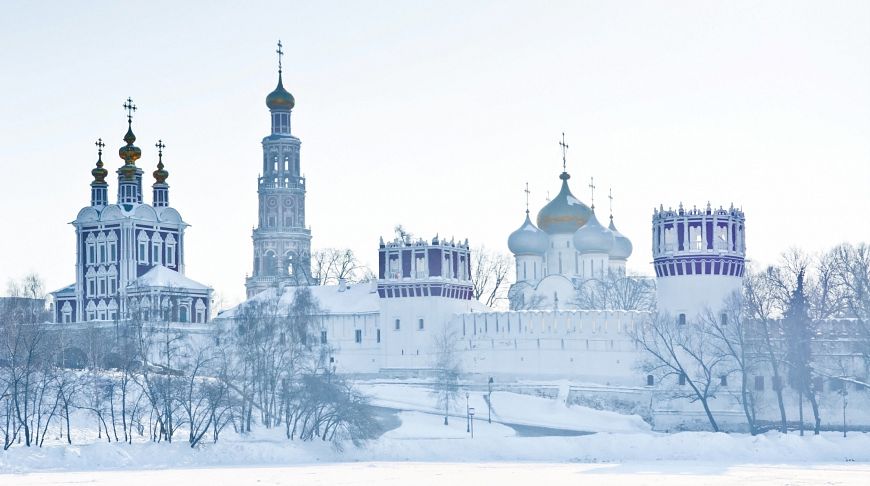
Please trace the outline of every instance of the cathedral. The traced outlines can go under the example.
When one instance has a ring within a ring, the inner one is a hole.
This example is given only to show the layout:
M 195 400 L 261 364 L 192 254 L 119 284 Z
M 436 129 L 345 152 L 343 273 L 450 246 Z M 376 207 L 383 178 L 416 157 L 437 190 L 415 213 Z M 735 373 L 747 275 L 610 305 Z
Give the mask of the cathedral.
M 625 275 L 627 259 L 631 256 L 633 247 L 630 240 L 616 229 L 611 212 L 609 227 L 604 227 L 596 217 L 594 201 L 591 208 L 572 195 L 568 182 L 571 176 L 566 171 L 566 151 L 568 147 L 564 140 L 560 142 L 563 152 L 563 171 L 559 177 L 562 182 L 560 192 L 542 208 L 537 217 L 537 227 L 530 219 L 527 206 L 525 222 L 508 237 L 508 246 L 516 260 L 516 279 L 508 294 L 512 309 L 563 308 L 572 308 L 579 285 L 584 281 L 592 279 L 604 279 L 614 275 Z M 594 182 L 589 185 L 594 190 Z
M 54 321 L 60 323 L 114 321 L 135 315 L 145 320 L 160 320 L 183 323 L 205 323 L 210 320 L 212 289 L 185 276 L 184 232 L 188 225 L 169 201 L 169 186 L 166 182 L 169 176 L 162 159 L 165 146 L 162 141 L 157 141 L 157 161 L 152 188 L 152 204 L 144 203 L 142 186 L 144 170 L 136 164 L 143 152 L 133 143 L 137 140 L 132 129 L 132 119 L 137 108 L 129 97 L 124 105 L 127 112 L 128 129 L 123 139 L 125 143 L 118 151 L 123 163 L 117 171 L 117 198 L 114 204 L 109 202 L 107 177 L 109 173 L 102 159 L 104 142 L 97 140 L 98 159 L 92 173 L 90 204 L 80 210 L 72 224 L 75 229 L 76 244 L 75 283 L 52 293 Z
M 273 286 L 314 284 L 311 278 L 310 253 L 311 231 L 305 227 L 305 179 L 300 173 L 300 140 L 291 133 L 291 117 L 296 99 L 283 87 L 282 72 L 282 47 L 279 41 L 277 53 L 279 58 L 277 87 L 265 98 L 271 117 L 271 133 L 262 139 L 263 155 L 262 175 L 258 179 L 258 225 L 253 231 L 253 274 L 245 280 L 247 298 L 251 297 Z

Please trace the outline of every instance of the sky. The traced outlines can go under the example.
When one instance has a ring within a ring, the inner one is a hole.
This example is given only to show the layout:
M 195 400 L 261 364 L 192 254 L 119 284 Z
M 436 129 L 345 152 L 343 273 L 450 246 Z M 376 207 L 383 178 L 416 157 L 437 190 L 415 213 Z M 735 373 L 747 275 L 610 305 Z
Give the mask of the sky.
M 148 176 L 156 164 L 156 140 L 163 139 L 171 203 L 191 226 L 186 233 L 186 275 L 214 287 L 224 305 L 244 298 L 244 279 L 252 267 L 251 233 L 257 214 L 256 180 L 261 167 L 261 140 L 271 128 L 264 98 L 276 85 L 276 40 L 284 41 L 284 86 L 296 97 L 292 132 L 302 140 L 301 165 L 307 181 L 307 222 L 313 232 L 312 248 L 350 248 L 368 265 L 376 265 L 378 237 L 391 237 L 398 223 L 420 237 L 451 236 L 507 254 L 507 236 L 524 221 L 526 182 L 533 216 L 559 188 L 561 133 L 568 142 L 567 166 L 574 195 L 590 204 L 589 177 L 595 177 L 597 214 L 608 212 L 607 190 L 612 187 L 614 220 L 635 246 L 628 268 L 651 275 L 651 217 L 654 206 L 736 205 L 746 212 L 748 258 L 760 266 L 772 263 L 789 247 L 822 250 L 844 241 L 870 241 L 870 2 L 825 1 L 711 2 L 500 1 L 256 2 L 32 2 L 12 0 L 0 4 L 0 204 L 5 217 L 0 235 L 0 283 L 36 271 L 51 291 L 74 281 L 75 239 L 70 222 L 89 200 L 97 137 L 105 140 L 110 200 L 116 197 L 117 152 L 127 127 L 122 102 L 130 95 L 138 106 L 133 125 L 143 156 L 138 162 Z M 150 203 L 150 175 L 143 190 Z

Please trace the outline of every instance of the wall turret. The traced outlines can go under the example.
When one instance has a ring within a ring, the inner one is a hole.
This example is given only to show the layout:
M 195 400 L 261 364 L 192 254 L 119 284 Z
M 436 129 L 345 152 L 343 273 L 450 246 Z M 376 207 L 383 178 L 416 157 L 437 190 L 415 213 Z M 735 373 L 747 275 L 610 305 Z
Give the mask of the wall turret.
M 715 312 L 721 308 L 726 298 L 733 293 L 740 291 L 745 268 L 745 217 L 743 211 L 734 207 L 714 209 L 708 203 L 705 209 L 685 209 L 681 203 L 677 210 L 660 208 L 654 211 L 652 219 L 653 254 L 657 283 L 658 309 L 676 316 L 682 314 L 691 319 L 708 310 Z

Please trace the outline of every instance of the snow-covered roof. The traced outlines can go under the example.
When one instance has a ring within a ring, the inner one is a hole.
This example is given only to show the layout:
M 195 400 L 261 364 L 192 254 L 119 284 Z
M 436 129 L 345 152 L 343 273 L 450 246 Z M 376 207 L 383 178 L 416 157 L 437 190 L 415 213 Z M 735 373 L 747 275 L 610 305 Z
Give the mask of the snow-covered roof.
M 131 283 L 131 286 L 148 287 L 159 287 L 183 289 L 194 290 L 208 290 L 209 287 L 199 283 L 181 274 L 162 265 L 155 265 L 154 267 Z
M 55 296 L 60 296 L 75 295 L 75 283 L 69 285 L 57 290 L 49 293 Z
M 363 283 L 346 285 L 344 290 L 340 291 L 340 285 L 326 285 L 309 287 L 313 296 L 325 315 L 376 313 L 380 311 L 378 295 L 373 283 Z M 280 305 L 286 309 L 293 303 L 296 291 L 301 287 L 287 286 L 280 298 Z M 263 301 L 274 297 L 277 289 L 267 289 L 251 298 L 247 302 Z M 220 318 L 230 318 L 234 317 L 239 305 L 221 313 Z

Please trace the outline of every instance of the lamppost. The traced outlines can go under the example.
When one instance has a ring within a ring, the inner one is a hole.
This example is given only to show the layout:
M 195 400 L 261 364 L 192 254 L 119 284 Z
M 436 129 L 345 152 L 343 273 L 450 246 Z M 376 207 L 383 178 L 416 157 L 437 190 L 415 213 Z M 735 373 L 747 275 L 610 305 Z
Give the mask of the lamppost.
M 492 424 L 491 423 L 491 398 L 493 382 L 493 378 L 489 376 L 488 383 L 488 395 L 487 399 L 488 409 L 488 423 Z
M 848 392 L 846 388 L 846 382 L 842 382 L 842 387 L 839 392 L 841 394 L 843 401 L 843 437 L 845 438 L 847 435 L 846 408 L 847 406 L 847 398 Z
M 469 414 L 470 430 L 471 438 L 473 438 L 473 418 L 475 414 L 475 409 L 473 408 L 469 408 Z
M 466 433 L 470 432 L 471 423 L 470 419 L 469 396 L 470 396 L 469 392 L 466 392 L 466 406 L 467 424 L 467 428 Z

